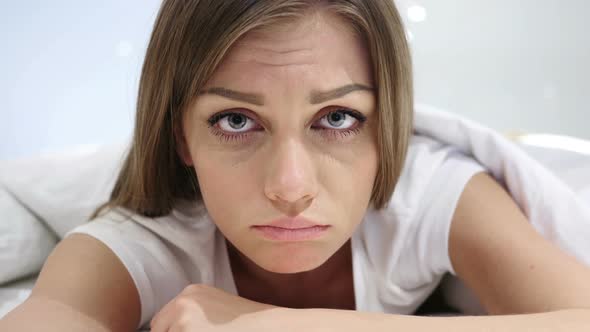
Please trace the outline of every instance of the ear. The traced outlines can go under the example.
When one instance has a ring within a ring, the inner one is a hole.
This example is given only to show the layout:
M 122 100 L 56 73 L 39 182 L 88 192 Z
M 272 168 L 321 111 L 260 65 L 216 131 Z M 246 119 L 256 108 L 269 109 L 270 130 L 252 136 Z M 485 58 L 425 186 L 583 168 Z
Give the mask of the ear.
M 176 151 L 179 157 L 183 162 L 187 166 L 192 166 L 193 162 L 190 153 L 184 134 L 184 131 L 181 124 L 177 126 L 174 126 L 174 132 Z

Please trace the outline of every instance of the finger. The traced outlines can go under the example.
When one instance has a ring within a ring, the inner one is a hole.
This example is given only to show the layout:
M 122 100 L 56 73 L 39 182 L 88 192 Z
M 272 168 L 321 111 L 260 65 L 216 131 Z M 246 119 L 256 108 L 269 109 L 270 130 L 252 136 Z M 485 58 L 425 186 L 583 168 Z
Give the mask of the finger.
M 159 319 L 152 320 L 150 324 L 150 331 L 153 332 L 167 332 L 169 331 L 169 327 L 168 323 L 164 319 L 158 318 Z
M 185 316 L 170 322 L 169 324 L 165 326 L 163 330 L 158 330 L 158 332 L 162 331 L 163 332 L 180 332 L 195 331 L 195 329 L 190 327 L 194 327 L 192 324 L 190 317 Z M 156 331 L 152 330 L 152 332 Z
M 191 317 L 186 314 L 195 310 L 195 306 L 191 299 L 181 295 L 176 298 L 164 306 L 153 318 L 150 324 L 153 331 L 162 332 L 169 332 L 169 329 L 180 324 L 182 326 L 187 323 L 186 319 Z
M 151 332 L 168 332 L 172 319 L 168 318 L 172 315 L 171 314 L 168 306 L 166 306 L 154 316 L 150 322 L 150 328 Z
M 154 328 L 163 326 L 165 322 L 169 322 L 172 320 L 166 317 L 175 316 L 175 311 L 174 307 L 175 303 L 179 299 L 180 295 L 175 298 L 171 300 L 158 311 L 152 318 L 150 322 L 150 327 L 152 332 L 155 332 Z M 162 330 L 162 332 L 167 332 L 167 329 L 166 330 Z M 166 326 L 168 328 L 171 326 Z M 160 332 L 159 330 L 156 332 Z

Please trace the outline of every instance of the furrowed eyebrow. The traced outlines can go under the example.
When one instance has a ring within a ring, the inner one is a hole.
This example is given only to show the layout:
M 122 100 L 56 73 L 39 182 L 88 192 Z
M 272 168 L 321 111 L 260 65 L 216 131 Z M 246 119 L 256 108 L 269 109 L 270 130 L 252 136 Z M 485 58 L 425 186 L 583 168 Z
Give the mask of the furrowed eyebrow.
M 313 105 L 323 103 L 330 100 L 339 98 L 355 91 L 366 91 L 375 92 L 374 88 L 361 84 L 350 84 L 332 90 L 324 91 L 312 91 L 308 101 Z M 198 95 L 214 94 L 226 98 L 251 104 L 259 106 L 264 106 L 264 98 L 261 94 L 241 92 L 221 87 L 214 87 L 201 91 Z
M 330 100 L 339 98 L 344 96 L 352 92 L 357 91 L 367 91 L 374 92 L 374 88 L 361 84 L 350 84 L 332 90 L 321 92 L 323 91 L 313 91 L 310 97 L 310 103 L 316 105 L 314 104 L 319 104 Z

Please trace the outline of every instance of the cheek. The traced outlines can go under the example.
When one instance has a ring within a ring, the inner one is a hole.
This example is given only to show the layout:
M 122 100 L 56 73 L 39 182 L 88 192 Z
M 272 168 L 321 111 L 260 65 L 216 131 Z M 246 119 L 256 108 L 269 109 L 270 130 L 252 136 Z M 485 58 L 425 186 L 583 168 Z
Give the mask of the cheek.
M 354 176 L 352 176 L 352 185 L 350 186 L 352 198 L 363 202 L 368 200 L 373 187 L 374 180 L 377 172 L 378 160 L 378 154 L 376 149 L 364 149 L 358 152 L 357 157 L 353 165 Z
M 347 214 L 354 213 L 366 206 L 369 200 L 377 170 L 378 164 L 378 150 L 371 140 L 365 140 L 360 143 L 350 145 L 345 149 L 337 151 L 332 151 L 323 158 L 323 162 L 319 164 L 320 172 L 325 189 L 329 192 L 334 202 L 339 206 L 338 209 L 345 209 Z
M 365 132 L 350 144 L 345 145 L 340 149 L 333 149 L 330 153 L 331 157 L 339 166 L 340 172 L 349 173 L 338 176 L 343 180 L 346 178 L 348 183 L 358 184 L 364 188 L 368 178 L 373 178 L 376 172 L 377 167 L 378 155 L 377 145 L 370 135 L 370 132 Z
M 194 163 L 196 172 L 204 202 L 210 214 L 220 220 L 227 220 L 227 218 L 232 218 L 231 213 L 235 211 L 243 211 L 243 207 L 249 203 L 249 199 L 253 197 L 252 192 L 257 188 L 253 188 L 253 182 L 256 175 L 250 173 L 243 165 L 237 164 L 233 161 L 226 160 L 220 154 L 209 151 L 203 151 L 195 155 L 206 156 L 205 158 L 196 158 Z

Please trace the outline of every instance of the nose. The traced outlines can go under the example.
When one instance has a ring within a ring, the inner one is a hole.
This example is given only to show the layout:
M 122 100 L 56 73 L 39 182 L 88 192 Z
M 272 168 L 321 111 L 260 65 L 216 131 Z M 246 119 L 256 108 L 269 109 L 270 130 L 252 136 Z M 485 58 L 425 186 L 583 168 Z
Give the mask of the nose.
M 306 209 L 310 205 L 317 194 L 317 184 L 312 162 L 309 153 L 303 145 L 295 140 L 282 141 L 280 146 L 270 151 L 267 166 L 267 175 L 265 185 L 265 194 L 276 208 L 291 217 L 297 215 Z

